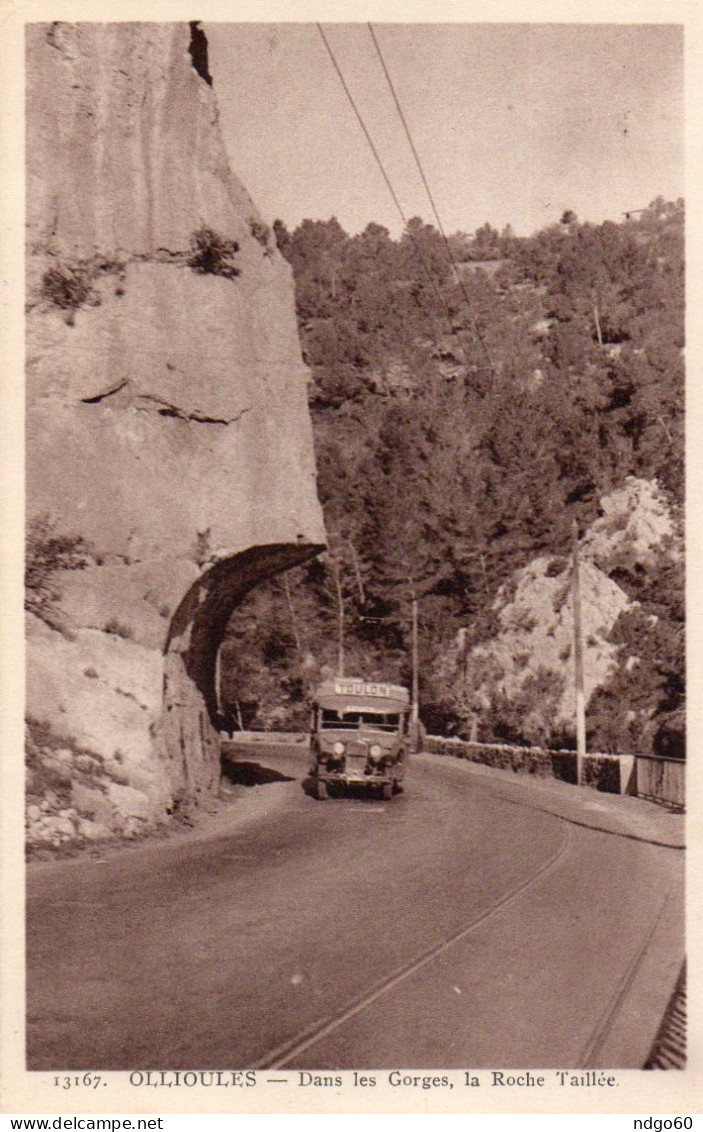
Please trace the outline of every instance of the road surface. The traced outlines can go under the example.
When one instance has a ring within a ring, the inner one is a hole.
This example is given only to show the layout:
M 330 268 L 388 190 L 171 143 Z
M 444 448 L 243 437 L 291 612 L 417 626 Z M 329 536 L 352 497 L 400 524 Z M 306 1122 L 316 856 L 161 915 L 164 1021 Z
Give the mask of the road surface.
M 27 910 L 28 1068 L 41 1069 L 456 1067 L 641 1067 L 662 1017 L 681 959 L 682 852 L 598 831 L 524 803 L 514 776 L 480 777 L 465 762 L 422 756 L 412 761 L 404 793 L 386 803 L 377 798 L 342 797 L 319 803 L 301 789 L 308 763 L 304 750 L 292 747 L 289 753 L 252 752 L 269 773 L 250 767 L 249 781 L 259 781 L 206 836 L 173 838 L 93 859 L 43 863 L 29 869 Z

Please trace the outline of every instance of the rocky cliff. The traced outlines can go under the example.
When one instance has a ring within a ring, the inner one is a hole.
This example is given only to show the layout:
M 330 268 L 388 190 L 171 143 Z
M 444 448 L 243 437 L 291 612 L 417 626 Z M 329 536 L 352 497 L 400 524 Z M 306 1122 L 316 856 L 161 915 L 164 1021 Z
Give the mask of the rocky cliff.
M 466 631 L 461 631 L 451 650 L 439 662 L 440 670 L 453 689 L 455 701 L 467 721 L 467 735 L 474 720 L 480 732 L 497 723 L 509 736 L 546 746 L 573 733 L 575 693 L 574 687 L 572 570 L 570 556 L 540 556 L 515 573 L 509 584 L 501 588 L 494 603 L 495 631 L 491 638 L 472 647 Z M 600 499 L 600 516 L 584 533 L 579 546 L 581 606 L 585 693 L 587 704 L 599 689 L 606 689 L 619 669 L 631 671 L 651 658 L 641 655 L 642 642 L 613 640 L 613 630 L 620 615 L 638 607 L 620 583 L 623 573 L 644 576 L 665 562 L 680 563 L 683 551 L 680 529 L 662 492 L 654 482 L 628 477 L 623 486 Z M 641 707 L 645 715 L 654 713 L 654 705 L 622 703 L 622 709 Z M 645 616 L 643 620 L 656 621 L 656 615 Z
M 232 608 L 255 583 L 316 553 L 325 539 L 316 491 L 312 437 L 289 271 L 247 193 L 228 168 L 208 69 L 206 41 L 198 25 L 130 24 L 27 25 L 27 520 L 30 533 L 27 710 L 30 726 L 30 804 L 43 814 L 60 807 L 61 819 L 91 835 L 91 827 L 127 830 L 211 789 L 219 777 L 215 656 Z

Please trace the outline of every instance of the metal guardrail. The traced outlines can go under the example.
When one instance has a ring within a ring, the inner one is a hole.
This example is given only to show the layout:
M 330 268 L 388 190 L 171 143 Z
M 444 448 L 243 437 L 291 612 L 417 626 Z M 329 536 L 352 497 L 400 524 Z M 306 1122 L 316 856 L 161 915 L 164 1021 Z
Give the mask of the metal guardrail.
M 636 792 L 638 797 L 664 803 L 683 810 L 685 806 L 685 761 L 658 756 L 637 754 L 636 759 Z

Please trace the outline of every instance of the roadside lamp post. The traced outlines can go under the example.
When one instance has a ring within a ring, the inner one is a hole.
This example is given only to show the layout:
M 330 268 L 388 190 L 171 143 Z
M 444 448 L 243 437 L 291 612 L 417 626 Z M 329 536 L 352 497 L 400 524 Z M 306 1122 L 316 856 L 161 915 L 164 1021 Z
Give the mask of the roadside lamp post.
M 575 519 L 572 526 L 573 538 L 572 595 L 573 601 L 574 659 L 576 728 L 577 740 L 576 771 L 577 785 L 583 785 L 584 760 L 586 753 L 585 709 L 584 675 L 579 566 L 578 541 L 578 528 Z

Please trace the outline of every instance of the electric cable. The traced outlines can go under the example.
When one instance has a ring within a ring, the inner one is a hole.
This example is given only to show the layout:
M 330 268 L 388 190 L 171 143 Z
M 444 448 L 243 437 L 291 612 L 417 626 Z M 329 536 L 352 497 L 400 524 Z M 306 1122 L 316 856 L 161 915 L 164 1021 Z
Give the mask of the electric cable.
M 467 305 L 468 312 L 477 338 L 485 354 L 491 374 L 494 375 L 494 367 L 490 353 L 471 309 L 471 302 L 453 255 L 433 196 L 396 91 L 371 22 L 367 26 L 392 96 L 409 145 L 430 204 L 451 265 Z
M 402 221 L 406 232 L 412 242 L 427 278 L 443 310 L 451 329 L 452 317 L 446 302 L 428 266 L 419 243 L 410 229 L 404 211 L 376 147 L 353 97 L 329 42 L 319 21 L 316 25 L 340 82 L 374 157 Z M 434 341 L 437 349 L 442 351 L 435 327 Z M 466 365 L 470 369 L 470 363 L 463 346 L 460 342 Z M 434 325 L 434 319 L 428 310 L 431 320 Z

